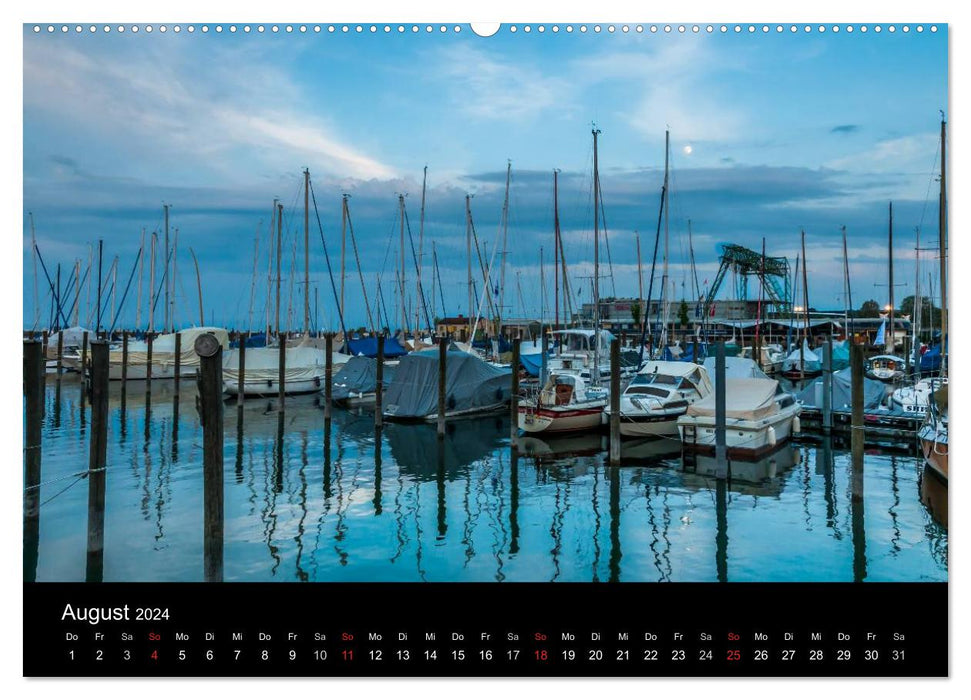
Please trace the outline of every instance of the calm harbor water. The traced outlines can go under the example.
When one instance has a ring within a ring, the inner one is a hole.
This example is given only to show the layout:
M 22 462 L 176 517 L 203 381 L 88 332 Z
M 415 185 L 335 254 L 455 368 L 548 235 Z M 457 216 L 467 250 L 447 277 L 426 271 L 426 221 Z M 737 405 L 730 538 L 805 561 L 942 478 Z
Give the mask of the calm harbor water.
M 334 409 L 331 436 L 325 442 L 323 414 L 316 397 L 288 397 L 285 414 L 276 410 L 276 401 L 247 400 L 240 425 L 235 404 L 227 404 L 225 416 L 225 581 L 941 581 L 947 579 L 946 490 L 913 454 L 867 453 L 863 507 L 852 504 L 849 453 L 825 443 L 792 444 L 756 464 L 733 463 L 734 480 L 725 487 L 703 473 L 711 464 L 701 458 L 695 473 L 683 471 L 676 441 L 625 441 L 621 468 L 606 465 L 605 436 L 593 435 L 544 440 L 522 438 L 518 459 L 511 456 L 507 415 L 450 422 L 446 439 L 439 444 L 434 425 L 388 424 L 376 435 L 371 414 Z M 155 381 L 148 397 L 143 382 L 128 382 L 123 412 L 120 382 L 110 389 L 103 576 L 105 581 L 199 581 L 203 579 L 202 436 L 194 381 L 183 381 L 177 402 L 170 381 Z M 77 377 L 65 376 L 60 383 L 48 376 L 42 446 L 39 535 L 25 538 L 24 580 L 85 581 L 88 480 L 77 475 L 87 470 L 90 417 Z

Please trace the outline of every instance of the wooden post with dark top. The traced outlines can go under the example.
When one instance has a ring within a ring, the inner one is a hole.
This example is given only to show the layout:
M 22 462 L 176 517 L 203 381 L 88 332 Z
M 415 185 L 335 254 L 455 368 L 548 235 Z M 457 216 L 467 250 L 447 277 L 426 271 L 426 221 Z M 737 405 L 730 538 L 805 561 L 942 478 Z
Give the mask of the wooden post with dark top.
M 128 341 L 129 339 L 127 330 L 122 332 L 122 367 L 121 371 L 122 387 L 122 392 L 125 392 L 125 383 L 127 379 L 129 352 Z
M 108 413 L 109 351 L 107 341 L 99 340 L 91 343 L 91 435 L 89 451 L 86 582 L 101 582 L 103 578 L 104 528 L 106 470 Z
M 851 368 L 852 423 L 851 440 L 852 468 L 852 501 L 861 501 L 863 497 L 865 429 L 864 425 L 864 398 L 863 383 L 864 377 L 863 346 L 854 344 L 851 348 L 850 362 Z
M 181 374 L 181 333 L 177 332 L 175 335 L 174 364 L 174 395 L 176 400 L 178 399 L 179 393 Z
M 824 435 L 830 435 L 832 428 L 832 391 L 833 381 L 832 340 L 830 339 L 824 344 L 823 353 L 823 369 L 822 377 L 823 385 L 822 426 Z
M 146 334 L 147 350 L 146 356 L 147 354 L 145 373 L 146 371 L 146 393 L 149 394 L 151 393 L 153 350 L 154 336 L 152 332 Z
M 46 363 L 48 350 L 49 340 L 49 334 L 47 330 L 42 331 L 42 353 L 44 357 L 45 363 L 45 375 L 46 373 Z
M 620 341 L 616 337 L 611 341 L 610 352 L 610 394 L 609 398 L 610 406 L 609 439 L 609 463 L 613 466 L 619 465 L 621 461 L 620 412 Z
M 279 333 L 279 357 L 278 380 L 278 389 L 279 411 L 285 411 L 285 389 L 286 353 L 287 339 L 285 333 Z
M 23 540 L 24 544 L 24 582 L 33 582 L 36 578 L 39 544 L 40 486 L 41 472 L 43 407 L 45 388 L 45 362 L 42 351 L 42 343 L 32 339 L 23 341 L 23 377 L 25 400 L 25 487 L 23 508 L 24 526 Z
M 196 338 L 194 348 L 200 359 L 199 386 L 200 402 L 200 414 L 203 431 L 204 521 L 204 581 L 209 582 L 223 581 L 224 498 L 223 487 L 223 417 L 222 348 L 215 336 L 206 332 Z
M 446 394 L 446 375 L 447 347 L 448 339 L 444 336 L 439 339 L 438 392 L 437 436 L 440 439 L 444 438 L 445 434 Z
M 81 362 L 81 369 L 82 379 L 86 376 L 87 370 L 87 364 L 89 341 L 89 336 L 88 331 L 84 331 L 82 335 Z
M 333 333 L 328 333 L 325 338 L 325 380 L 324 393 L 325 399 L 324 414 L 325 422 L 329 424 L 332 418 L 332 396 L 333 360 L 332 356 L 333 348 Z
M 377 353 L 375 397 L 375 415 L 374 419 L 376 428 L 382 427 L 383 423 L 383 403 L 384 345 L 385 339 L 382 332 L 377 338 Z
M 58 332 L 56 370 L 57 379 L 60 380 L 63 366 L 63 344 L 64 334 L 63 329 Z
M 237 406 L 240 411 L 242 410 L 245 397 L 245 364 L 246 342 L 248 339 L 248 332 L 241 337 L 239 342 L 238 353 L 238 367 L 237 390 Z
M 726 376 L 725 343 L 723 339 L 716 344 L 715 400 L 715 439 L 716 479 L 727 479 L 728 472 L 726 435 Z
M 511 377 L 510 404 L 510 418 L 511 422 L 510 431 L 510 439 L 512 449 L 517 449 L 518 425 L 519 387 L 519 375 L 521 344 L 521 338 L 517 336 L 512 342 Z

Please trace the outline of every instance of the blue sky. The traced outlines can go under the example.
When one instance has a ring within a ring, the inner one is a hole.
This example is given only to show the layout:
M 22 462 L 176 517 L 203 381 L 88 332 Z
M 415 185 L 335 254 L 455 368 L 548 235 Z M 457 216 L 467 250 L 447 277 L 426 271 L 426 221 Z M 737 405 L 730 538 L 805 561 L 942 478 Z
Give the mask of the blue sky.
M 418 235 L 422 167 L 428 165 L 425 278 L 432 276 L 428 240 L 435 240 L 448 314 L 466 311 L 464 195 L 473 193 L 473 213 L 483 249 L 491 251 L 499 225 L 506 161 L 513 165 L 506 284 L 507 315 L 538 316 L 542 301 L 539 271 L 540 245 L 547 263 L 547 295 L 552 295 L 552 168 L 560 168 L 560 223 L 575 288 L 592 269 L 591 122 L 601 129 L 599 158 L 614 279 L 602 282 L 602 294 L 637 294 L 635 231 L 639 232 L 646 267 L 652 250 L 663 167 L 665 127 L 670 128 L 672 149 L 671 260 L 677 298 L 686 273 L 687 219 L 691 220 L 700 278 L 714 277 L 719 243 L 733 242 L 757 249 L 766 236 L 768 254 L 796 257 L 800 228 L 806 228 L 812 306 L 842 307 L 840 225 L 849 230 L 853 301 L 885 300 L 887 203 L 894 200 L 899 298 L 912 293 L 914 228 L 922 224 L 925 245 L 936 241 L 939 110 L 947 108 L 947 35 L 942 31 L 736 34 L 509 32 L 483 39 L 468 32 L 328 34 L 158 33 L 37 34 L 24 29 L 24 322 L 33 323 L 34 306 L 28 211 L 33 213 L 39 246 L 48 266 L 87 266 L 90 245 L 104 238 L 106 269 L 117 254 L 121 286 L 132 268 L 144 228 L 158 229 L 163 201 L 172 205 L 171 226 L 180 230 L 177 321 L 194 323 L 197 303 L 189 246 L 200 261 L 207 322 L 246 326 L 250 304 L 255 236 L 260 238 L 254 318 L 264 318 L 269 214 L 274 196 L 285 205 L 284 310 L 288 305 L 294 240 L 299 242 L 296 278 L 302 278 L 302 168 L 310 167 L 324 232 L 334 264 L 339 253 L 340 193 L 348 193 L 369 294 L 381 274 L 386 305 L 393 306 L 397 194 L 405 191 L 413 234 Z M 311 268 L 323 326 L 337 326 L 320 236 L 312 230 Z M 355 263 L 348 259 L 347 325 L 363 325 L 366 317 Z M 129 326 L 135 321 L 134 285 L 120 319 Z M 302 320 L 300 288 L 294 284 L 294 319 Z

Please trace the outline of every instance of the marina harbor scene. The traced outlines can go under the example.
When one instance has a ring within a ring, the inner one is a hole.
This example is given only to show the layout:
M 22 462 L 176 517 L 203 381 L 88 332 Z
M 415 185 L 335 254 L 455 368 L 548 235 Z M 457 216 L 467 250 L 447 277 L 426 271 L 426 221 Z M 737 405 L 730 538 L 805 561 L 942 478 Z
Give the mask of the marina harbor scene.
M 947 29 L 927 26 L 895 38 L 858 33 L 785 34 L 785 51 L 772 36 L 667 35 L 625 26 L 610 34 L 537 25 L 487 38 L 435 26 L 374 46 L 337 30 L 274 37 L 235 30 L 204 35 L 24 30 L 23 384 L 23 574 L 25 582 L 937 582 L 948 581 L 949 295 Z M 802 77 L 785 80 L 781 61 Z

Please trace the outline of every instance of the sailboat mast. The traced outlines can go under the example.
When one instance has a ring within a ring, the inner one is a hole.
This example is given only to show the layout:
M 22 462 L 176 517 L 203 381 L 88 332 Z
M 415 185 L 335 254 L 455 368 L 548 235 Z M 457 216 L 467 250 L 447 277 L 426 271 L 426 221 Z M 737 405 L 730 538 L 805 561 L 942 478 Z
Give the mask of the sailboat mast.
M 808 279 L 807 275 L 808 261 L 806 257 L 805 246 L 805 232 L 801 229 L 801 235 L 802 257 L 803 262 L 802 271 L 802 280 L 804 303 L 804 329 L 803 338 L 804 342 L 808 340 L 808 336 L 810 320 L 808 296 Z
M 594 363 L 591 374 L 594 385 L 599 384 L 599 334 L 600 328 L 599 273 L 599 176 L 598 153 L 598 135 L 602 132 L 594 126 L 592 130 L 593 140 L 593 160 L 594 176 L 593 180 L 594 202 L 594 274 L 593 295 L 594 309 L 593 320 L 594 336 L 593 340 L 594 350 Z
M 172 253 L 172 275 L 171 300 L 171 309 L 170 318 L 171 326 L 170 330 L 174 330 L 176 324 L 175 319 L 175 311 L 176 289 L 175 285 L 177 272 L 177 260 L 178 228 L 174 229 Z
M 72 325 L 76 327 L 79 325 L 79 313 L 80 305 L 79 301 L 80 289 L 80 269 L 81 261 L 79 257 L 75 263 L 75 297 L 73 321 Z
M 400 193 L 399 198 L 400 234 L 401 263 L 399 284 L 402 319 L 402 340 L 404 340 L 407 334 L 407 314 L 405 296 L 406 273 L 405 260 L 405 214 L 404 195 Z
M 947 285 L 947 209 L 946 186 L 946 123 L 942 115 L 941 130 L 941 166 L 939 208 L 939 250 L 941 297 L 941 355 L 942 359 L 941 374 L 946 376 L 947 368 L 947 355 L 946 346 L 948 327 Z
M 467 311 L 468 323 L 471 324 L 474 313 L 473 310 L 472 274 L 472 261 L 471 254 L 472 236 L 470 202 L 471 195 L 466 194 L 465 198 L 466 212 L 466 231 L 467 265 Z M 469 329 L 469 341 L 473 340 L 474 332 L 470 324 Z M 435 263 L 437 267 L 437 257 L 435 257 Z
M 543 256 L 543 247 L 540 246 L 539 256 L 540 272 L 541 300 L 541 311 L 540 318 L 541 324 L 545 324 L 547 308 L 547 297 L 545 285 L 545 272 Z M 525 316 L 525 305 L 523 305 L 523 312 Z
M 111 306 L 111 314 L 110 318 L 114 324 L 116 310 L 117 288 L 117 274 L 119 258 L 116 254 L 112 264 L 112 283 Z
M 669 130 L 665 131 L 665 163 L 664 186 L 664 251 L 662 273 L 662 294 L 663 302 L 662 307 L 663 311 L 661 343 L 661 347 L 665 346 L 667 342 L 668 312 L 669 298 L 667 286 L 668 282 L 669 238 L 669 157 L 670 152 L 669 139 Z
M 310 255 L 309 240 L 309 167 L 304 170 L 304 205 L 304 240 L 305 245 L 304 276 L 304 311 L 303 330 L 309 337 L 310 329 L 309 277 L 309 259 Z
M 262 221 L 260 221 L 257 227 L 254 239 L 254 257 L 251 287 L 251 292 L 248 317 L 247 331 L 251 331 L 253 322 L 253 311 L 255 296 L 255 290 L 257 278 L 257 271 L 259 248 L 259 231 Z
M 847 247 L 846 232 L 845 224 L 842 228 L 844 278 L 844 324 L 847 336 L 852 341 L 852 335 L 849 320 L 849 313 L 851 306 L 849 279 L 849 273 Z
M 893 214 L 892 201 L 889 205 L 888 255 L 889 297 L 889 336 L 887 342 L 887 352 L 892 355 L 895 350 L 894 311 L 894 287 L 893 264 Z
M 276 291 L 275 314 L 275 329 L 278 337 L 280 337 L 280 332 L 281 282 L 282 244 L 282 225 L 283 205 L 278 200 L 276 204 L 277 210 L 277 242 L 276 253 Z
M 201 286 L 201 276 L 197 259 L 191 246 L 190 246 L 189 251 L 194 263 L 197 279 L 197 287 L 199 306 L 199 322 L 200 326 L 205 326 L 204 318 L 202 289 Z
M 144 251 L 145 243 L 145 236 L 146 232 L 143 226 L 141 238 L 138 273 L 138 284 L 136 310 L 136 322 L 135 327 L 140 329 L 141 319 L 143 284 Z
M 638 276 L 638 301 L 643 302 L 643 275 L 641 253 L 640 237 L 639 233 L 635 232 Z
M 348 207 L 347 200 L 349 195 L 345 193 L 342 196 L 342 212 L 341 235 L 340 283 L 340 311 L 343 316 L 345 309 L 345 285 L 346 263 L 346 236 L 348 212 Z
M 511 161 L 507 161 L 507 168 L 504 199 L 502 216 L 503 238 L 501 256 L 500 279 L 500 286 L 498 304 L 497 308 L 498 324 L 497 330 L 501 333 L 505 287 L 505 275 L 507 251 L 508 217 L 509 193 L 511 174 Z
M 421 326 L 420 321 L 420 314 L 423 297 L 421 282 L 421 274 L 423 255 L 423 234 L 425 214 L 426 191 L 427 175 L 427 164 L 423 170 L 423 178 L 421 204 L 420 213 L 419 234 L 418 258 L 416 261 L 416 305 L 415 309 L 416 317 L 416 322 L 415 327 L 416 333 Z
M 920 279 L 919 275 L 920 271 L 919 265 L 920 259 L 920 229 L 918 226 L 915 230 L 916 239 L 915 252 L 915 290 L 913 300 L 913 308 L 911 324 L 912 328 L 912 338 L 911 355 L 912 369 L 916 372 L 919 368 L 919 341 L 922 306 L 920 292 Z
M 560 228 L 558 210 L 558 170 L 554 168 L 554 276 L 554 329 L 558 329 L 559 325 L 559 277 L 560 255 Z
M 153 231 L 151 239 L 150 274 L 148 308 L 148 333 L 154 333 L 154 305 L 156 260 L 157 234 Z
M 270 239 L 268 249 L 267 284 L 266 293 L 265 316 L 266 340 L 268 344 L 271 332 L 271 317 L 272 285 L 273 255 L 275 235 L 277 210 L 277 200 L 274 198 L 271 216 L 270 229 Z
M 29 212 L 30 225 L 31 231 L 31 244 L 34 282 L 33 286 L 34 306 L 34 328 L 36 328 L 39 322 L 39 301 L 38 282 L 37 259 L 37 249 L 34 222 L 32 212 Z
M 168 269 L 170 257 L 169 230 L 169 205 L 163 204 L 164 216 L 164 262 L 165 270 L 163 274 L 164 286 L 164 328 L 165 332 L 170 332 L 170 308 L 169 304 L 170 298 L 170 278 L 168 274 Z M 100 273 L 99 275 L 99 285 L 100 283 Z M 99 319 L 100 317 L 100 308 L 99 310 Z

